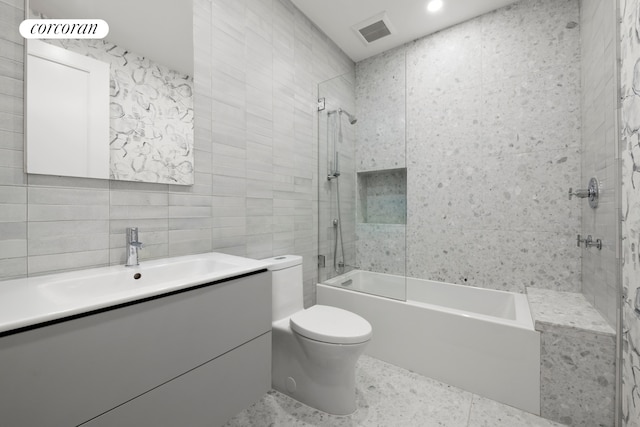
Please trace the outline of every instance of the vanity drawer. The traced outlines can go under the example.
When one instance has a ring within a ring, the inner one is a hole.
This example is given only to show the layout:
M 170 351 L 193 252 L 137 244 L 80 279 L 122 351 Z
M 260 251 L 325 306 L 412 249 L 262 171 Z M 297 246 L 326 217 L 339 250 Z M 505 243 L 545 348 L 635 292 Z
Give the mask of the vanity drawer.
M 55 426 L 78 425 L 189 371 L 271 330 L 271 273 L 264 272 L 160 298 L 0 338 L 0 385 L 3 397 L 0 401 L 0 412 L 3 424 L 14 426 Z
M 86 423 L 84 427 L 142 426 L 165 427 L 185 426 L 194 427 L 212 427 L 222 425 L 232 417 L 260 399 L 271 387 L 271 333 L 269 332 L 149 392 Z

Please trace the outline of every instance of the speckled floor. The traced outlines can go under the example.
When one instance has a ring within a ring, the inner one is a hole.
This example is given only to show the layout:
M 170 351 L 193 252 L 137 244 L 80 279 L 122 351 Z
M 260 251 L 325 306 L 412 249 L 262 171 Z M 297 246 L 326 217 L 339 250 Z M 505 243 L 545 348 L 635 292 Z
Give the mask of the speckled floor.
M 362 356 L 357 367 L 357 392 L 358 410 L 349 417 L 332 416 L 304 405 L 276 391 L 272 390 L 257 403 L 240 413 L 227 423 L 225 427 L 248 426 L 267 427 L 312 426 L 335 427 L 373 426 L 388 427 L 427 427 L 434 426 L 457 427 L 549 427 L 561 425 L 448 385 L 370 357 Z

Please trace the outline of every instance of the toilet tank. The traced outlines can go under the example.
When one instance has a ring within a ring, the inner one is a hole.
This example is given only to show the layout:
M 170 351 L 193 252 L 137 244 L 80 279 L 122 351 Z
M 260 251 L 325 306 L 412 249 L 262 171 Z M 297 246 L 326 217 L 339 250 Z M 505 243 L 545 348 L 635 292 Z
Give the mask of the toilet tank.
M 285 255 L 262 260 L 270 264 L 269 270 L 272 272 L 272 321 L 279 320 L 303 309 L 303 282 L 302 257 L 295 255 Z

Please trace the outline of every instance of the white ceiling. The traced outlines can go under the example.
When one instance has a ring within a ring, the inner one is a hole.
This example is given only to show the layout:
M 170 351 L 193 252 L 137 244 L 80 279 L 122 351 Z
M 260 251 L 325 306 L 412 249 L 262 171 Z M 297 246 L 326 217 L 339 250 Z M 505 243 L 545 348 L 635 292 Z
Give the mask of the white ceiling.
M 518 0 L 443 0 L 445 6 L 438 12 L 432 15 L 426 11 L 427 0 L 292 0 L 295 5 L 321 29 L 355 62 L 512 3 Z M 92 18 L 106 20 L 110 27 L 110 32 L 106 39 L 183 73 L 193 75 L 193 44 L 192 1 L 185 0 L 29 0 L 31 8 L 53 18 Z M 394 31 L 391 35 L 366 45 L 352 27 L 382 12 L 386 13 Z
M 193 76 L 193 30 L 192 1 L 186 0 L 29 0 L 29 8 L 44 14 L 49 18 L 68 19 L 103 19 L 108 23 L 110 30 L 106 39 L 133 52 L 140 54 L 154 61 L 165 65 L 174 70 Z
M 292 0 L 295 5 L 345 52 L 353 61 L 357 62 L 392 48 L 507 5 L 518 0 L 443 0 L 444 6 L 440 11 L 432 14 L 426 11 L 427 0 Z M 391 35 L 366 45 L 352 27 L 382 12 L 386 13 L 395 31 Z

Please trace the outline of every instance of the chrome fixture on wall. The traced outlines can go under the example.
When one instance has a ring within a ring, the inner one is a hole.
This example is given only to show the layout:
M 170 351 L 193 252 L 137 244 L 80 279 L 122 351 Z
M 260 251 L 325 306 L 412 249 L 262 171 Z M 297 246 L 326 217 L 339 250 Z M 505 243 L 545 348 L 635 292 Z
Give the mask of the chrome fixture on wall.
M 588 189 L 579 189 L 574 192 L 572 188 L 569 189 L 569 200 L 571 200 L 573 196 L 580 198 L 589 198 L 589 206 L 594 209 L 598 206 L 599 190 L 598 182 L 596 178 L 591 178 L 588 185 Z
M 326 259 L 325 255 L 321 255 L 319 254 L 317 258 L 317 265 L 319 268 L 323 268 L 326 267 Z
M 577 245 L 579 248 L 584 241 L 585 247 L 586 248 L 595 247 L 599 250 L 603 249 L 602 248 L 602 240 L 600 239 L 596 239 L 594 240 L 591 235 L 589 235 L 585 238 L 583 239 L 579 233 L 577 236 Z
M 346 115 L 351 125 L 357 123 L 357 118 L 342 108 L 336 108 L 338 109 L 327 111 L 328 118 L 335 114 L 333 130 L 329 135 L 332 141 L 333 151 L 333 167 L 329 166 L 329 171 L 327 175 L 327 180 L 331 181 L 335 179 L 335 187 L 337 211 L 337 218 L 333 219 L 334 237 L 333 267 L 335 272 L 343 275 L 346 264 L 345 265 L 345 258 L 344 243 L 342 233 L 342 225 L 340 199 L 340 188 L 338 179 L 341 175 L 339 167 L 339 155 L 338 146 L 343 142 L 342 125 L 342 115 Z M 341 258 L 339 261 L 337 251 L 338 247 L 338 239 L 340 240 Z M 324 98 L 320 98 L 318 108 L 324 107 Z
M 353 115 L 348 112 L 347 111 L 340 108 L 339 110 L 338 110 L 340 114 L 342 114 L 346 115 L 349 120 L 349 123 L 352 125 L 356 123 L 357 122 L 357 118 Z
M 126 229 L 126 242 L 127 258 L 125 266 L 135 266 L 139 265 L 138 252 L 143 246 L 142 242 L 139 242 L 138 237 L 138 227 L 131 227 Z
M 339 165 L 339 154 L 335 145 L 335 141 L 342 142 L 342 137 L 341 120 L 339 120 L 343 114 L 347 116 L 351 125 L 355 124 L 357 122 L 357 118 L 342 108 L 337 108 L 339 109 L 327 111 L 328 116 L 338 113 L 337 128 L 338 136 L 337 134 L 337 139 L 334 139 L 334 157 L 333 170 L 328 173 L 327 178 L 330 181 L 340 176 Z M 319 112 L 320 110 L 320 99 L 319 101 Z M 324 98 L 322 98 L 322 102 L 324 103 Z

